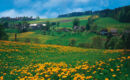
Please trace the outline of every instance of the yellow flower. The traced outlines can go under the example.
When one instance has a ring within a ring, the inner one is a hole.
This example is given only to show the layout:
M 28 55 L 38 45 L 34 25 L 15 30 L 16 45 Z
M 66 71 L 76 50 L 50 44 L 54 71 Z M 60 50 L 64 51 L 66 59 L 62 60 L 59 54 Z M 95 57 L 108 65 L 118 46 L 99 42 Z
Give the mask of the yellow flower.
M 117 66 L 117 68 L 120 68 L 120 66 Z
M 21 78 L 18 80 L 25 80 L 25 78 Z
M 68 76 L 65 75 L 63 76 L 62 77 L 62 78 L 66 78 Z
M 116 71 L 120 71 L 120 69 L 116 69 Z
M 2 77 L 1 75 L 0 80 L 3 80 L 3 76 Z
M 49 75 L 45 75 L 45 77 L 49 77 Z
M 109 70 L 112 72 L 115 70 L 111 69 Z
M 2 74 L 5 75 L 6 75 L 6 73 Z
M 92 73 L 95 74 L 97 72 L 95 71 Z
M 109 78 L 105 78 L 105 80 L 109 80 Z
M 113 73 L 112 77 L 116 77 L 115 73 L 114 75 Z
M 91 76 L 87 76 L 86 79 L 91 79 L 93 77 Z

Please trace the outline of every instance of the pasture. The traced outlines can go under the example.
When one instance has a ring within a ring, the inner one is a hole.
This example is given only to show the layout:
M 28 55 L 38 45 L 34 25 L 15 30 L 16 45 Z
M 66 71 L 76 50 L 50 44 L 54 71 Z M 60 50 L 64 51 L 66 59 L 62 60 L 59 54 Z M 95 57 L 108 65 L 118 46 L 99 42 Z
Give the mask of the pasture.
M 24 43 L 8 41 L 0 41 L 0 79 L 3 80 L 11 80 L 9 79 L 16 80 L 55 80 L 68 80 L 72 79 L 76 80 L 78 79 L 82 80 L 86 79 L 93 80 L 97 79 L 98 80 L 112 80 L 110 79 L 116 80 L 120 80 L 118 79 L 124 80 L 128 80 L 128 73 L 129 73 L 128 69 L 129 65 L 128 63 L 130 59 L 130 55 L 128 54 L 124 54 L 124 50 L 114 50 L 94 49 L 85 49 L 74 47 L 65 46 L 53 45 L 46 45 L 38 44 Z

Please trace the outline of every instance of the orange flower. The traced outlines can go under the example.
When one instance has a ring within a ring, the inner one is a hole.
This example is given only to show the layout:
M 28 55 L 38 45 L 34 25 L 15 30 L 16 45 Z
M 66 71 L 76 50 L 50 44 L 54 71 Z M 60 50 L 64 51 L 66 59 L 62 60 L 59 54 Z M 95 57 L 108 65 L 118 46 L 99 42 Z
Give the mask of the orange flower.
M 2 77 L 1 75 L 0 80 L 3 80 L 3 76 Z
M 113 73 L 112 77 L 116 77 L 115 73 L 114 75 Z
M 107 78 L 105 78 L 105 80 L 110 80 Z
M 109 70 L 112 72 L 115 70 L 111 69 Z
M 120 71 L 120 69 L 116 69 L 116 71 Z

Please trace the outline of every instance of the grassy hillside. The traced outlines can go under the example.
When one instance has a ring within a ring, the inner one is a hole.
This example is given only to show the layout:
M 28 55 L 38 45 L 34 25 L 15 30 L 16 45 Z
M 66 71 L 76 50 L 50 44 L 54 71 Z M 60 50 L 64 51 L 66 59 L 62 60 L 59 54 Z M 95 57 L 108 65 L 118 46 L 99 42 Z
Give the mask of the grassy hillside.
M 75 39 L 76 41 L 75 47 L 76 45 L 77 47 L 79 43 L 90 43 L 92 42 L 92 38 L 100 35 L 94 34 L 96 33 L 85 32 L 78 34 L 68 33 L 70 32 L 63 33 L 65 32 L 59 33 L 55 33 L 54 31 L 54 36 L 50 35 L 44 35 L 43 36 L 42 31 L 38 30 L 39 31 L 29 32 L 21 33 L 17 33 L 17 41 L 20 42 L 26 42 L 35 43 L 46 44 L 50 44 L 63 45 L 68 46 L 70 42 L 71 39 Z M 10 42 L 11 41 L 14 41 L 15 39 L 15 33 L 8 33 L 9 37 Z M 107 37 L 104 36 L 100 36 L 104 39 Z
M 63 18 L 59 18 L 45 19 L 40 19 L 39 21 L 35 20 L 37 21 L 31 21 L 28 23 L 43 23 L 47 21 L 54 22 L 58 22 L 59 20 L 60 24 L 60 27 L 65 27 L 72 28 L 73 24 L 73 19 L 78 18 L 80 19 L 80 26 L 86 26 L 86 24 L 88 20 L 88 18 L 91 16 L 81 16 L 77 17 L 73 17 Z M 100 30 L 104 28 L 109 28 L 107 29 L 113 28 L 117 28 L 118 30 L 122 30 L 126 27 L 130 26 L 130 23 L 122 23 L 112 18 L 108 17 L 104 17 L 104 18 L 101 17 L 99 18 L 94 22 L 98 25 L 98 30 Z
M 115 79 L 128 80 L 128 74 L 126 66 L 127 66 L 128 60 L 130 60 L 130 56 L 126 55 L 123 55 L 123 50 L 108 50 L 88 49 L 84 49 L 80 48 L 54 45 L 45 45 L 37 44 L 23 43 L 7 41 L 0 41 L 0 79 L 2 80 L 6 80 L 13 79 L 11 80 L 18 79 L 23 80 L 28 79 L 26 80 L 34 79 L 38 80 L 39 79 L 55 79 L 55 80 L 59 79 L 63 79 L 68 80 L 73 79 L 77 80 L 78 79 L 96 79 L 100 80 L 111 79 Z
M 46 42 L 47 40 L 55 38 L 53 36 L 45 35 L 40 34 L 42 33 L 37 33 L 41 31 L 36 32 L 38 31 L 35 32 L 29 32 L 21 33 L 17 33 L 17 41 L 22 42 L 26 42 L 37 43 L 41 43 L 42 44 Z M 15 37 L 15 33 L 8 33 L 9 37 L 10 42 L 11 41 L 14 41 Z
M 71 21 L 72 22 L 68 22 L 60 23 L 60 27 L 67 27 L 72 28 L 73 26 L 73 22 Z M 81 18 L 80 22 L 80 26 L 86 26 L 87 22 L 87 18 L 86 20 L 82 20 Z
M 112 18 L 108 17 L 104 18 L 100 18 L 95 21 L 95 23 L 99 26 L 98 29 L 99 30 L 103 28 L 109 28 L 107 29 L 112 28 L 116 28 L 120 30 L 124 29 L 126 27 L 130 26 L 130 23 L 122 23 Z
M 28 22 L 31 23 L 40 23 L 48 21 L 53 22 L 59 22 L 57 21 L 61 22 L 60 21 L 68 20 L 72 20 L 76 18 L 79 18 L 81 20 L 86 20 L 91 16 L 81 16 L 77 17 L 73 17 L 61 18 L 55 18 L 43 19 L 32 21 Z

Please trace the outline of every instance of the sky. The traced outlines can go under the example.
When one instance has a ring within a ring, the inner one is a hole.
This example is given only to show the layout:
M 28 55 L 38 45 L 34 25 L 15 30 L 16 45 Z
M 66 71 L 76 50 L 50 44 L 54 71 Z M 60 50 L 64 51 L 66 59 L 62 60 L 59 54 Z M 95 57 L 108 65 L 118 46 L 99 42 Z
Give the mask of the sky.
M 34 16 L 32 17 L 40 16 L 42 18 L 54 18 L 61 14 L 69 13 L 74 12 L 80 12 L 90 10 L 94 11 L 97 10 L 108 9 L 112 9 L 124 6 L 130 5 L 130 0 L 0 0 L 0 17 L 5 17 L 9 16 L 10 17 L 27 16 Z

